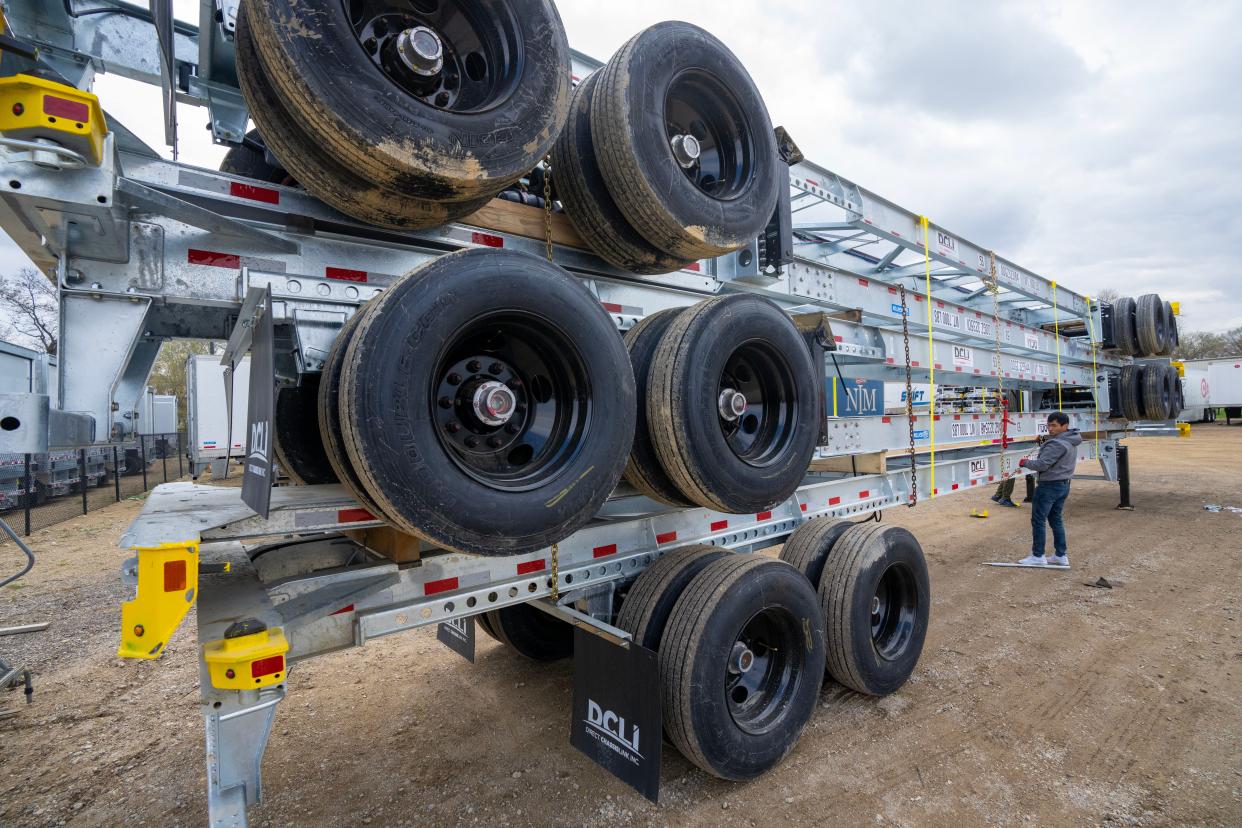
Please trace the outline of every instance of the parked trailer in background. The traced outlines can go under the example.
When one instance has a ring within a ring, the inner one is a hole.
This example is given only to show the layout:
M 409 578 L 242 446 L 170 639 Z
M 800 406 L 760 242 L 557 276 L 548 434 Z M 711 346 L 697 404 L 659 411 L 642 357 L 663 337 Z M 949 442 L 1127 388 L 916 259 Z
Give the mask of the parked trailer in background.
M 1185 372 L 1187 379 L 1193 374 L 1206 382 L 1210 405 L 1215 410 L 1223 409 L 1227 419 L 1242 418 L 1242 355 L 1212 359 L 1189 360 L 1185 362 Z M 1187 401 L 1188 407 L 1192 405 L 1188 392 Z
M 1211 385 L 1206 367 L 1187 364 L 1182 379 L 1183 393 L 1185 404 L 1179 420 L 1190 423 L 1202 423 L 1215 421 L 1216 407 L 1211 404 Z
M 191 355 L 187 361 L 187 441 L 191 476 L 195 478 L 210 464 L 214 478 L 223 476 L 229 458 L 239 458 L 244 454 L 249 382 L 249 357 L 242 359 L 234 373 L 232 407 L 231 413 L 226 400 L 225 369 L 218 356 L 204 355 Z

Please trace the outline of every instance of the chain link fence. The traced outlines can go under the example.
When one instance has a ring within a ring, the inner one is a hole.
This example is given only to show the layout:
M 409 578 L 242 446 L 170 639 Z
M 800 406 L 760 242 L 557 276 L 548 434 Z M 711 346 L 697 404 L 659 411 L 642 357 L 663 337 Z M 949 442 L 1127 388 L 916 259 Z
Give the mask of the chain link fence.
M 39 454 L 0 454 L 0 516 L 18 533 L 24 535 L 148 491 L 156 485 L 180 479 L 190 471 L 185 455 L 185 436 L 182 432 L 140 436 L 126 442 L 61 449 Z M 7 542 L 7 537 L 0 537 L 0 542 Z

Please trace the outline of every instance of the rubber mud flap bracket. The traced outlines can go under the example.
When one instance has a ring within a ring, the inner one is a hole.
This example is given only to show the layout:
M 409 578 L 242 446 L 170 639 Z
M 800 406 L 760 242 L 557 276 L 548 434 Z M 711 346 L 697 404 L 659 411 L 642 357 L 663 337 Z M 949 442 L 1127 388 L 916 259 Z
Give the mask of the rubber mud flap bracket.
M 657 653 L 632 642 L 627 649 L 588 631 L 575 627 L 574 655 L 575 678 L 570 741 L 573 746 L 654 803 L 658 803 L 662 752 L 662 714 Z

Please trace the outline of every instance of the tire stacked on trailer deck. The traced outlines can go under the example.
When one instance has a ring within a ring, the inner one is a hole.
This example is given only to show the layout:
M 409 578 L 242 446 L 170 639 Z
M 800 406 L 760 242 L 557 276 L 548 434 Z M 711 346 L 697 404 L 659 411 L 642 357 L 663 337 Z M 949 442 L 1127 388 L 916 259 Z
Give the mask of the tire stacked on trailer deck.
M 656 24 L 634 36 L 604 66 L 580 84 L 574 94 L 569 125 L 552 151 L 553 176 L 570 222 L 601 257 L 620 268 L 639 273 L 668 273 L 699 259 L 724 255 L 753 240 L 771 219 L 781 183 L 775 137 L 762 97 L 740 61 L 714 36 L 691 24 L 673 21 Z
M 267 148 L 302 186 L 333 207 L 354 218 L 383 227 L 414 228 L 438 226 L 471 213 L 530 171 L 546 154 L 567 120 L 570 91 L 568 43 L 558 14 L 550 0 L 445 0 L 439 3 L 409 3 L 392 0 L 244 0 L 239 13 L 236 37 L 238 75 L 244 96 Z

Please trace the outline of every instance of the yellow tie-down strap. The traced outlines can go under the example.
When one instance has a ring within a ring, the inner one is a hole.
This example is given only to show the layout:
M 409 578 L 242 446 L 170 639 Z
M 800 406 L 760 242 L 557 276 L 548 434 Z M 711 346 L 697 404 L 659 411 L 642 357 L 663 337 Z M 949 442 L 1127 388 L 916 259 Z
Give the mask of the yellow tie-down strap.
M 285 678 L 286 671 L 285 656 L 289 646 L 281 628 L 270 628 L 251 634 L 209 642 L 203 645 L 203 660 L 207 664 L 212 687 L 223 690 L 238 690 L 257 689 L 281 683 Z
M 157 547 L 135 548 L 137 559 L 137 590 L 134 600 L 123 603 L 121 609 L 121 641 L 118 651 L 120 657 L 151 659 L 158 657 L 196 599 L 198 586 L 199 562 L 197 541 L 163 544 Z

